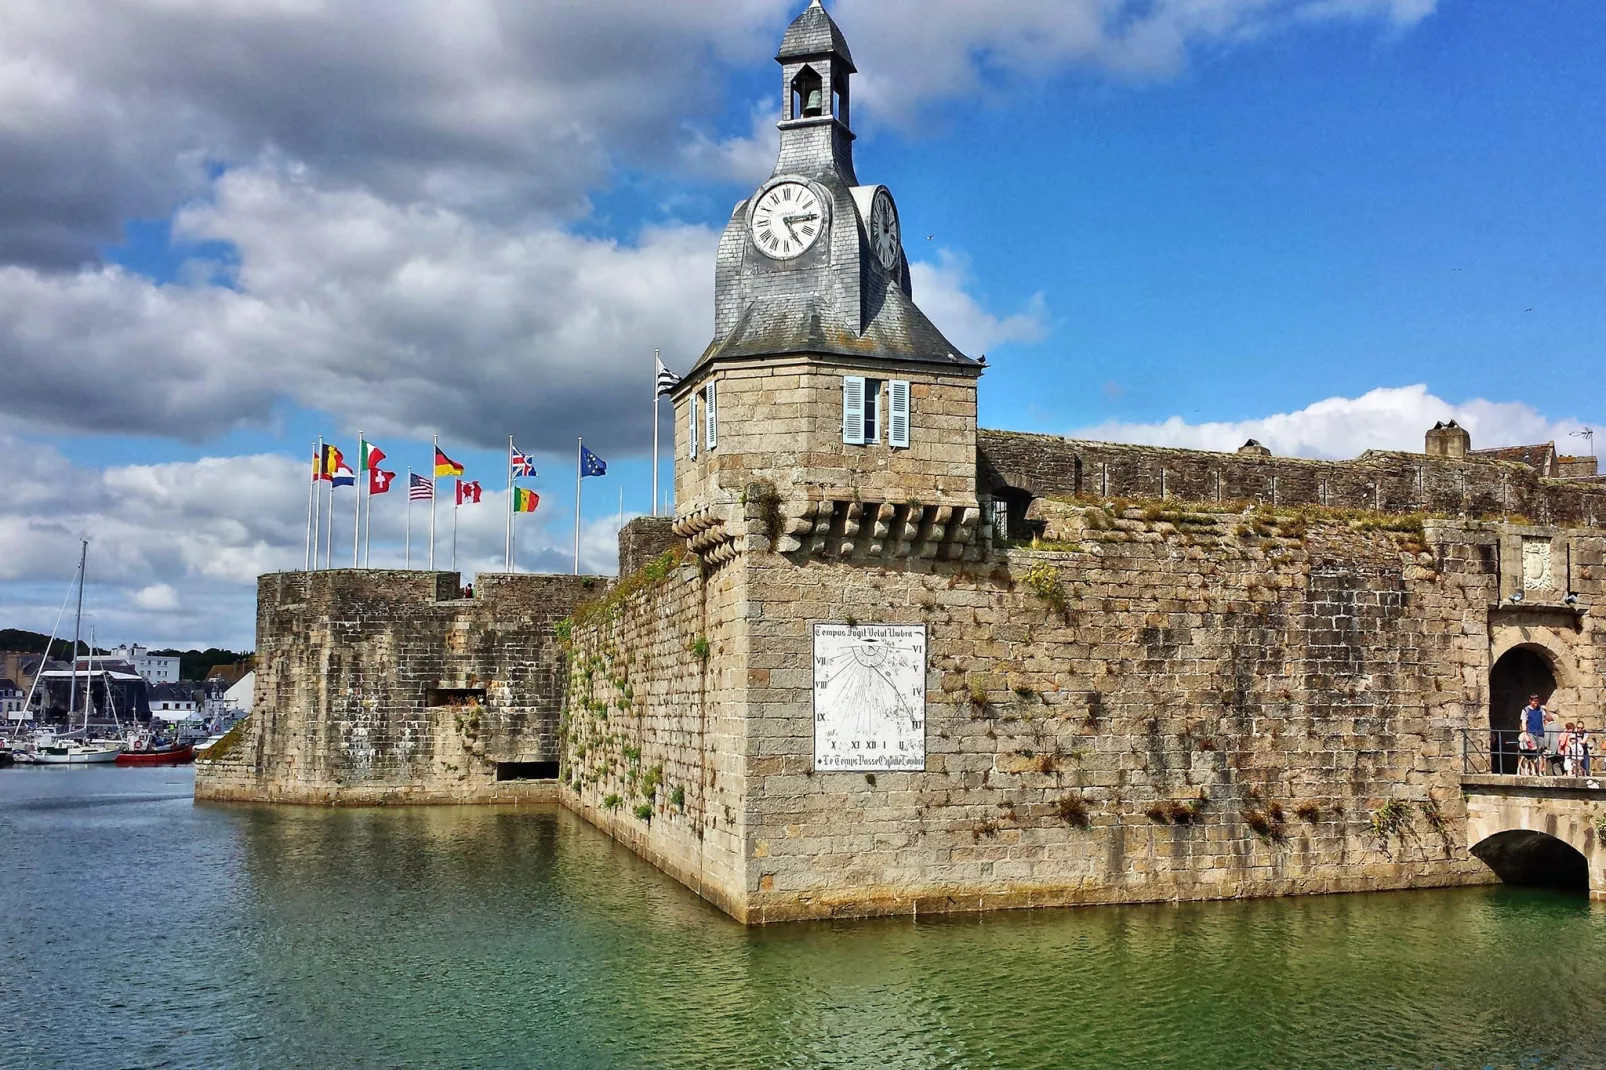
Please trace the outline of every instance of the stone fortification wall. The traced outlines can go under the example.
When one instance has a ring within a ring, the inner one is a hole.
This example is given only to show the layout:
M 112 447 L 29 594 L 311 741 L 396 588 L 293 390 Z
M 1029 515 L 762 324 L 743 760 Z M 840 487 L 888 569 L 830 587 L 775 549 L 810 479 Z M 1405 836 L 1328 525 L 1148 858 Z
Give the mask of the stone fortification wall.
M 1606 487 L 1597 483 L 1543 478 L 1528 465 L 1473 456 L 1462 458 L 1370 451 L 1351 461 L 1326 461 L 1080 441 L 1048 435 L 983 430 L 978 432 L 981 486 L 986 493 L 1012 488 L 1042 496 L 1299 504 L 1393 512 L 1422 512 L 1454 517 L 1524 517 L 1540 524 L 1594 527 L 1606 522 Z
M 754 562 L 748 603 L 765 628 L 750 637 L 752 663 L 784 665 L 751 690 L 747 914 L 750 919 L 1294 893 L 1451 884 L 1489 879 L 1464 848 L 1458 728 L 1486 723 L 1477 682 L 1488 675 L 1482 610 L 1494 597 L 1495 578 L 1476 546 L 1450 532 L 1382 531 L 1286 519 L 1240 534 L 1238 516 L 1115 517 L 1096 509 L 1080 545 L 1057 552 L 1010 552 L 983 569 L 921 564 L 902 571 Z M 809 660 L 812 621 L 927 623 L 930 642 L 926 772 L 863 774 L 813 771 Z
M 559 629 L 569 656 L 568 698 L 563 721 L 562 795 L 564 803 L 720 907 L 741 918 L 744 903 L 745 741 L 748 726 L 742 715 L 745 630 L 738 611 L 744 599 L 741 570 L 730 568 L 703 570 L 696 558 L 674 549 L 626 577 L 604 598 L 580 607 Z
M 197 798 L 348 804 L 552 798 L 558 751 L 557 727 L 565 674 L 553 627 L 579 603 L 606 590 L 607 581 L 591 577 L 480 575 L 472 597 L 465 597 L 457 573 L 338 570 L 267 575 L 259 580 L 256 689 L 253 714 L 220 755 L 197 765 Z M 545 784 L 524 779 L 545 771 Z

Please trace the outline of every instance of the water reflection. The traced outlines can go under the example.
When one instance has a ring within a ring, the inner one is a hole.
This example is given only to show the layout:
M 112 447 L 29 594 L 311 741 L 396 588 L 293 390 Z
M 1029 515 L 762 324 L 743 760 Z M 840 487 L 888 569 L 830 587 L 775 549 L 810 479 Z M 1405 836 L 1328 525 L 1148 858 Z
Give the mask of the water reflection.
M 1606 1049 L 1606 910 L 1554 894 L 1506 889 L 808 924 L 746 931 L 569 814 L 555 809 L 398 809 L 347 811 L 193 805 L 148 771 L 116 770 L 68 781 L 53 773 L 0 774 L 0 839 L 6 896 L 23 920 L 0 934 L 0 1029 L 23 1040 L 0 1049 L 0 1066 L 129 1066 L 932 1067 L 1595 1066 Z M 40 1009 L 70 1008 L 73 1031 L 40 1028 Z

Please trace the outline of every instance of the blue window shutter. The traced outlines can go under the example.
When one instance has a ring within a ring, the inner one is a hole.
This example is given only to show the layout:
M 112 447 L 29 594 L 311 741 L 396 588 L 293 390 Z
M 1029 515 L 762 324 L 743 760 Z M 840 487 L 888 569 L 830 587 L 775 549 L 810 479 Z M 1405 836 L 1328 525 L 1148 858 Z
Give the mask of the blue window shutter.
M 865 441 L 864 429 L 865 378 L 858 376 L 845 376 L 843 380 L 843 441 L 847 444 L 863 445 Z
M 888 445 L 895 448 L 908 448 L 910 443 L 910 383 L 906 381 L 891 381 L 888 385 Z
M 715 383 L 711 379 L 706 388 L 706 445 L 709 452 L 717 447 L 717 424 Z
M 688 397 L 688 426 L 689 456 L 694 460 L 698 454 L 698 441 L 701 431 L 698 418 L 698 400 L 701 392 L 692 392 Z

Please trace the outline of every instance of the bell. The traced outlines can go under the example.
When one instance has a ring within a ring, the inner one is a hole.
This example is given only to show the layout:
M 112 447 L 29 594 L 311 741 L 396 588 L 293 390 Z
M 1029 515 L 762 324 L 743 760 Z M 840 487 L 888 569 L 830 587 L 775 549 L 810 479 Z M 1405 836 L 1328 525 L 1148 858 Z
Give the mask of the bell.
M 817 117 L 822 114 L 823 104 L 822 90 L 814 89 L 808 95 L 803 112 L 804 117 Z

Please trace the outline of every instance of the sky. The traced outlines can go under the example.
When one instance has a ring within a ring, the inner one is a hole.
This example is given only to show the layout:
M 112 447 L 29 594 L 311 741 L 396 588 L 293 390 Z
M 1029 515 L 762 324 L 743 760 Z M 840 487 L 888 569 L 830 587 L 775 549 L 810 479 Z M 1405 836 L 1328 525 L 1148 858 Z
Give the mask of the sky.
M 518 521 L 521 570 L 572 569 L 577 437 L 610 464 L 607 476 L 584 481 L 580 568 L 612 573 L 619 519 L 651 512 L 652 354 L 684 372 L 712 338 L 713 252 L 732 207 L 772 172 L 780 98 L 774 48 L 803 1 L 455 0 L 10 0 L 0 8 L 0 444 L 10 461 L 0 497 L 0 626 L 50 631 L 72 578 L 80 537 L 91 539 L 86 606 L 99 643 L 252 647 L 256 575 L 305 563 L 308 454 L 321 435 L 354 457 L 359 430 L 386 450 L 390 469 L 427 468 L 432 436 L 486 488 L 482 503 L 457 510 L 457 564 L 466 574 L 503 568 L 507 436 L 538 459 L 539 511 Z M 962 350 L 989 357 L 980 400 L 982 426 L 1228 450 L 1255 436 L 1281 454 L 1343 458 L 1371 449 L 1417 449 L 1434 420 L 1460 418 L 1479 447 L 1555 440 L 1563 452 L 1589 453 L 1582 429 L 1606 425 L 1602 104 L 1606 104 L 1606 10 L 1592 0 L 1531 4 L 1438 0 L 837 0 L 829 5 L 852 49 L 859 180 L 891 187 L 906 230 L 916 301 Z M 374 498 L 372 564 L 402 564 L 406 494 Z M 334 563 L 350 563 L 352 492 L 338 491 Z M 415 565 L 426 557 L 427 506 L 411 512 Z M 451 507 L 441 506 L 437 564 L 450 564 Z

